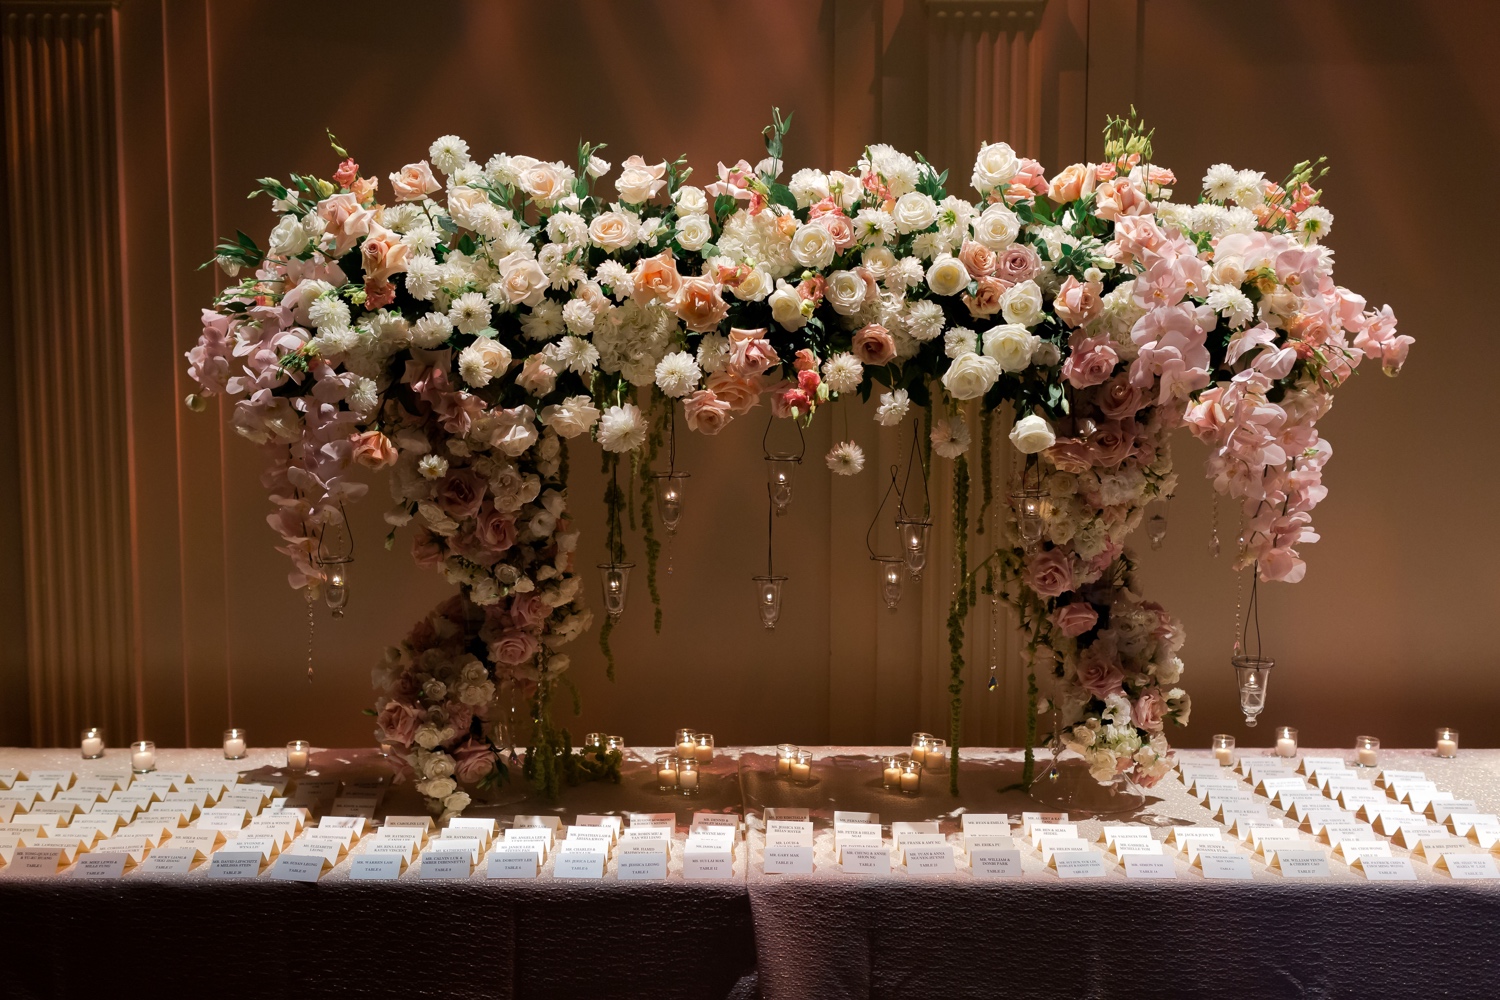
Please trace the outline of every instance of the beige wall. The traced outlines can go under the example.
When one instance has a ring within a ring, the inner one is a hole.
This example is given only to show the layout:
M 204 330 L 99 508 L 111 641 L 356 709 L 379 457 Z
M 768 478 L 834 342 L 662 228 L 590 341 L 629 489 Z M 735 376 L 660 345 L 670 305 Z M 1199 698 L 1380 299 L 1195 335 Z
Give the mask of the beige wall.
M 1336 449 L 1307 581 L 1263 588 L 1266 646 L 1280 658 L 1266 721 L 1299 725 L 1307 742 L 1339 745 L 1368 730 L 1392 744 L 1425 743 L 1436 723 L 1459 725 L 1468 744 L 1496 744 L 1500 676 L 1489 639 L 1500 541 L 1486 513 L 1496 449 L 1486 433 L 1487 394 L 1467 383 L 1439 386 L 1438 350 L 1469 360 L 1485 336 L 1485 247 L 1422 184 L 1483 204 L 1482 169 L 1495 161 L 1500 76 L 1490 55 L 1500 18 L 1489 3 L 1266 3 L 1250 19 L 1230 5 L 1184 0 L 1051 0 L 1035 43 L 955 32 L 918 0 L 732 3 L 431 3 L 412 21 L 409 4 L 298 3 L 297 22 L 330 30 L 328 46 L 289 23 L 284 3 L 220 2 L 123 0 L 117 17 L 134 559 L 130 723 L 161 743 L 212 743 L 230 716 L 261 744 L 302 737 L 333 746 L 367 740 L 368 665 L 446 590 L 381 543 L 382 485 L 353 513 L 359 546 L 353 603 L 343 622 L 317 614 L 314 683 L 306 683 L 307 613 L 272 545 L 256 451 L 227 431 L 223 412 L 187 413 L 181 360 L 215 279 L 195 269 L 219 234 L 242 228 L 262 239 L 271 215 L 242 196 L 256 176 L 331 169 L 323 127 L 380 174 L 421 155 L 434 135 L 457 131 L 476 149 L 569 158 L 579 137 L 610 143 L 606 157 L 687 155 L 702 176 L 718 159 L 755 158 L 770 105 L 796 110 L 788 165 L 848 166 L 865 140 L 920 147 L 963 178 L 976 140 L 1003 136 L 1055 169 L 1095 148 L 1102 117 L 1134 102 L 1158 128 L 1158 155 L 1190 188 L 1219 159 L 1277 174 L 1298 159 L 1327 152 L 1339 280 L 1395 308 L 1419 342 L 1406 375 L 1392 383 L 1371 370 L 1345 389 L 1325 428 Z M 585 712 L 575 725 L 653 744 L 684 723 L 713 730 L 722 742 L 892 742 L 945 720 L 941 622 L 947 583 L 939 571 L 892 616 L 879 609 L 862 541 L 888 466 L 905 445 L 854 409 L 846 418 L 877 473 L 831 483 L 820 458 L 847 415 L 837 411 L 812 429 L 792 511 L 776 525 L 778 569 L 791 577 L 783 626 L 768 634 L 753 620 L 748 577 L 761 570 L 765 544 L 759 422 L 743 420 L 717 439 L 681 437 L 678 466 L 692 471 L 688 509 L 663 586 L 666 625 L 654 636 L 642 579 L 615 638 L 619 679 L 608 684 L 593 635 L 572 649 Z M 1180 441 L 1183 481 L 1164 548 L 1141 555 L 1147 589 L 1186 622 L 1195 723 L 1178 742 L 1203 746 L 1213 731 L 1239 732 L 1228 659 L 1236 580 L 1206 553 L 1211 505 L 1197 446 Z M 983 693 L 984 621 L 975 628 L 968 731 L 973 742 L 1015 742 L 1020 675 L 1000 644 L 1008 696 Z M 587 445 L 574 450 L 573 506 L 586 530 L 583 563 L 593 565 L 602 550 L 598 454 Z M 19 656 L 2 661 L 0 742 L 73 738 L 33 713 L 29 731 L 9 720 L 28 680 Z M 1448 292 L 1438 269 L 1478 273 L 1475 291 Z M 16 438 L 15 413 L 4 413 L 0 459 Z M 7 505 L 5 545 L 16 546 L 20 522 Z M 1221 532 L 1233 539 L 1234 511 L 1222 506 Z M 1442 419 L 1423 415 L 1427 400 L 1442 400 Z

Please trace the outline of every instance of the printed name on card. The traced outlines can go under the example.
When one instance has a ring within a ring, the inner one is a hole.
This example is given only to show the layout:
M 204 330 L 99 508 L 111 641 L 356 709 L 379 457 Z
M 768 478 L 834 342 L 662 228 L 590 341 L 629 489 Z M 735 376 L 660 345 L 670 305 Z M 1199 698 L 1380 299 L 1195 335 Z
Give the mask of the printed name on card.
M 841 870 L 846 873 L 855 874 L 890 875 L 892 870 L 891 851 L 889 847 L 872 844 L 851 844 L 841 849 Z
M 769 820 L 766 825 L 766 844 L 804 844 L 812 847 L 814 837 L 813 824 L 809 821 Z
M 997 832 L 1003 835 L 1008 835 L 1010 827 L 1010 814 L 963 813 L 960 818 L 962 832 L 973 830 L 986 833 Z
M 1320 849 L 1301 849 L 1277 846 L 1274 850 L 1274 856 L 1268 860 L 1268 867 L 1278 869 L 1286 878 L 1327 878 L 1330 874 L 1327 853 Z
M 69 877 L 84 880 L 117 880 L 121 878 L 129 859 L 125 854 L 116 852 L 90 854 L 79 858 Z
M 645 880 L 659 880 L 667 878 L 668 858 L 660 843 L 626 842 L 621 846 L 617 861 L 617 878 L 622 881 Z
M 220 850 L 211 855 L 207 878 L 255 878 L 259 876 L 264 858 L 260 851 Z
M 763 870 L 768 873 L 801 874 L 810 874 L 814 871 L 812 843 L 794 843 L 772 844 L 768 842 L 763 854 Z
M 1056 871 L 1059 877 L 1065 879 L 1102 878 L 1108 874 L 1108 866 L 1102 853 L 1096 850 L 1086 850 L 1078 853 L 1068 853 L 1056 852 L 1051 855 L 1048 866 Z
M 191 848 L 179 848 L 174 848 L 153 850 L 140 864 L 138 870 L 144 874 L 182 875 L 189 873 L 199 854 Z
M 917 845 L 913 844 L 904 849 L 907 873 L 914 876 L 952 874 L 956 871 L 954 850 L 951 845 Z
M 1361 871 L 1369 881 L 1416 881 L 1417 878 L 1410 859 L 1405 857 L 1392 857 L 1369 855 L 1364 855 L 1353 860 L 1350 864 L 1350 869 Z
M 398 853 L 372 853 L 361 853 L 352 859 L 349 877 L 353 880 L 394 880 L 399 878 L 410 859 Z
M 564 879 L 602 879 L 607 858 L 602 851 L 564 851 L 557 856 L 553 873 L 555 878 Z
M 382 828 L 415 828 L 424 831 L 431 831 L 436 829 L 436 824 L 433 818 L 428 816 L 415 816 L 395 815 L 386 817 L 382 824 Z M 517 817 L 518 821 L 523 817 Z
M 1437 871 L 1445 871 L 1455 879 L 1500 879 L 1500 872 L 1497 868 L 1495 856 L 1488 854 L 1469 854 L 1450 853 L 1442 855 L 1432 867 Z
M 470 877 L 475 854 L 469 849 L 441 849 L 431 848 L 420 855 L 419 879 L 466 879 Z
M 684 877 L 688 879 L 716 879 L 733 877 L 733 851 L 729 849 L 695 847 L 689 843 L 684 852 Z
M 60 847 L 18 847 L 12 852 L 10 860 L 6 868 L 6 875 L 55 876 L 67 861 L 66 850 Z
M 1176 879 L 1176 867 L 1175 860 L 1169 856 L 1161 855 L 1126 853 L 1121 858 L 1126 878 L 1144 880 Z
M 498 846 L 487 855 L 486 876 L 491 879 L 532 879 L 537 877 L 540 871 L 540 855 L 534 848 L 523 846 Z
M 1253 879 L 1249 859 L 1242 854 L 1224 853 L 1225 854 L 1200 852 L 1193 863 L 1195 868 L 1199 869 L 1206 880 L 1249 881 Z
M 1021 857 L 1019 848 L 976 846 L 967 851 L 971 870 L 975 877 L 1019 877 L 1022 873 Z

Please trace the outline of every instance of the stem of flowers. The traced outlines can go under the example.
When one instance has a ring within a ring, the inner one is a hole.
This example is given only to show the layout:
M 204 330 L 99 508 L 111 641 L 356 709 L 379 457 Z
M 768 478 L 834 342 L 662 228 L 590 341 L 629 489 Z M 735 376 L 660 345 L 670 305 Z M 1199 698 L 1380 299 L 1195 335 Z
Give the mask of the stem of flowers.
M 1034 669 L 1028 672 L 1028 699 L 1022 783 L 1029 788 L 1034 776 L 1035 759 L 1034 748 L 1036 740 L 1038 705 L 1038 687 Z
M 985 519 L 993 500 L 992 477 L 992 430 L 994 411 L 984 411 L 982 407 L 979 417 L 981 428 L 980 475 L 982 482 L 982 502 L 977 521 L 976 534 L 985 534 Z

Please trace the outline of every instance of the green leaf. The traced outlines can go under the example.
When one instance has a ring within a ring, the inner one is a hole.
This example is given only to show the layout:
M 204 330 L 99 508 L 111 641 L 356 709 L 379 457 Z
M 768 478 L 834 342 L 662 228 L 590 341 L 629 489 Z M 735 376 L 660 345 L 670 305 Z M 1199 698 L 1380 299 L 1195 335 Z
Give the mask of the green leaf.
M 774 204 L 782 205 L 794 211 L 797 207 L 796 199 L 786 184 L 774 183 L 770 185 L 770 201 Z

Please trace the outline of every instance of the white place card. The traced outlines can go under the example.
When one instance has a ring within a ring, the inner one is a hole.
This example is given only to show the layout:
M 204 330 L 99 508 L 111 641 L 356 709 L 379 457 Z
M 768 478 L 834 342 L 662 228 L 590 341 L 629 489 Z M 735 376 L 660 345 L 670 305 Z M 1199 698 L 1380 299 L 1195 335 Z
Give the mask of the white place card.
M 360 853 L 352 858 L 349 878 L 353 880 L 371 880 L 382 881 L 398 879 L 409 860 L 398 853 Z
M 719 826 L 738 830 L 741 824 L 740 817 L 734 813 L 725 813 L 701 811 L 693 813 L 691 827 L 704 827 Z
M 1500 878 L 1500 870 L 1497 869 L 1495 856 L 1488 854 L 1466 854 L 1451 853 L 1443 854 L 1433 866 L 1434 870 L 1447 871 L 1454 879 L 1467 880 L 1471 879 L 1483 880 Z
M 1202 839 L 1221 840 L 1221 832 L 1218 827 L 1200 826 L 1174 826 L 1166 838 L 1165 842 L 1180 847 L 1184 846 L 1185 841 L 1192 839 Z
M 954 874 L 956 870 L 953 845 L 920 845 L 912 844 L 904 849 L 906 868 L 909 875 L 920 876 Z
M 1019 848 L 989 847 L 976 846 L 967 851 L 971 870 L 975 877 L 1019 877 L 1022 873 L 1021 855 Z
M 873 844 L 850 844 L 840 851 L 840 864 L 842 872 L 850 874 L 890 875 L 892 870 L 891 851 L 889 847 Z
M 494 837 L 497 831 L 497 821 L 493 818 L 469 817 L 460 817 L 450 819 L 447 827 L 439 836 L 446 836 L 448 831 L 462 830 L 469 831 L 468 835 L 473 835 L 475 831 L 479 831 L 486 842 Z M 608 817 L 617 821 L 618 817 Z
M 968 852 L 983 848 L 1017 849 L 1017 843 L 1012 836 L 969 831 L 962 834 L 963 849 Z
M 1235 853 L 1216 853 L 1200 852 L 1194 863 L 1195 867 L 1201 870 L 1203 877 L 1207 880 L 1226 880 L 1249 881 L 1253 879 L 1253 875 L 1248 857 Z
M 636 842 L 623 842 L 617 860 L 617 878 L 621 881 L 648 880 L 657 880 L 666 879 L 668 872 L 668 856 L 657 844 Z
M 1274 849 L 1274 856 L 1268 860 L 1268 867 L 1278 869 L 1286 878 L 1328 878 L 1330 873 L 1327 853 L 1320 849 L 1291 848 L 1278 845 Z
M 811 843 L 794 843 L 772 844 L 768 842 L 763 854 L 763 870 L 768 873 L 801 874 L 810 874 L 814 871 L 813 850 Z
M 1351 869 L 1361 871 L 1369 881 L 1416 881 L 1417 877 L 1409 858 L 1381 856 L 1367 854 L 1353 860 L 1350 864 Z
M 436 829 L 436 824 L 433 818 L 428 816 L 414 816 L 395 815 L 386 817 L 382 824 L 382 829 L 401 828 L 413 828 L 425 831 L 431 831 Z
M 396 856 L 401 857 L 403 865 L 409 865 L 414 861 L 419 847 L 418 841 L 414 838 L 407 838 L 387 836 L 372 837 L 364 842 L 360 856 L 369 855 Z
M 118 836 L 100 843 L 94 853 L 117 853 L 125 855 L 129 860 L 131 864 L 138 864 L 144 860 L 150 849 L 144 839 L 140 837 L 126 837 Z
M 419 875 L 420 879 L 466 879 L 470 877 L 475 854 L 469 849 L 441 849 L 431 848 L 421 854 Z
M 20 778 L 20 773 L 18 769 L 14 768 L 0 769 L 0 789 L 7 789 L 12 787 Z
M 350 830 L 355 838 L 363 836 L 365 832 L 368 818 L 361 815 L 326 815 L 320 818 L 317 829 L 325 829 Z
M 995 814 L 969 813 L 965 812 L 960 816 L 961 830 L 966 832 L 971 830 L 980 831 L 987 833 L 994 832 L 1004 835 L 1009 835 L 1010 829 L 1010 814 Z
M 603 879 L 606 857 L 602 851 L 573 851 L 558 854 L 554 869 L 554 877 L 561 879 Z
M 503 843 L 508 846 L 513 845 L 524 845 L 534 849 L 543 857 L 552 846 L 552 830 L 544 828 L 527 828 L 518 830 L 514 829 L 507 829 L 504 833 Z
M 288 852 L 279 856 L 271 868 L 270 877 L 275 880 L 310 882 L 317 882 L 326 868 L 331 866 L 327 858 L 319 854 L 311 853 Z
M 1299 773 L 1307 774 L 1322 768 L 1333 770 L 1342 770 L 1346 769 L 1345 761 L 1340 757 L 1320 757 L 1304 756 L 1298 769 Z
M 620 842 L 621 847 L 628 845 L 645 847 L 666 857 L 670 856 L 670 849 L 672 837 L 671 832 L 664 828 L 629 828 L 622 834 Z
M 84 880 L 117 880 L 122 877 L 125 867 L 130 860 L 126 854 L 115 852 L 105 852 L 86 855 L 77 860 L 69 877 Z
M 1377 774 L 1375 781 L 1376 787 L 1385 787 L 1393 781 L 1423 781 L 1427 780 L 1425 772 L 1408 770 L 1382 769 Z
M 16 847 L 5 869 L 5 875 L 34 876 L 55 876 L 67 861 L 65 848 L 58 846 L 50 847 Z
M 1022 812 L 1022 835 L 1029 837 L 1031 828 L 1034 824 L 1066 824 L 1069 818 L 1066 812 L 1053 813 L 1033 812 Z
M 1444 824 L 1457 835 L 1464 836 L 1475 826 L 1500 828 L 1500 817 L 1492 813 L 1482 813 L 1472 810 L 1444 810 L 1441 818 L 1434 816 L 1434 822 Z
M 1034 848 L 1039 848 L 1043 838 L 1060 836 L 1072 838 L 1078 838 L 1078 828 L 1076 823 L 1036 823 L 1029 826 L 1027 833 Z
M 814 836 L 813 824 L 809 821 L 772 820 L 766 823 L 765 841 L 767 845 L 803 844 L 812 847 Z
M 727 849 L 696 847 L 689 843 L 684 852 L 684 877 L 688 879 L 716 879 L 733 877 L 733 849 Z
M 908 832 L 893 838 L 893 856 L 900 858 L 909 847 L 933 847 L 945 845 L 947 841 L 944 835 L 937 833 L 922 833 Z
M 487 855 L 486 876 L 490 879 L 535 879 L 540 871 L 540 861 L 538 853 L 529 847 L 498 846 Z
M 1048 867 L 1055 869 L 1059 877 L 1063 879 L 1102 878 L 1108 874 L 1108 866 L 1102 853 L 1096 850 L 1087 850 L 1079 853 L 1069 853 L 1057 852 L 1052 854 Z
M 1363 840 L 1357 839 L 1348 839 L 1342 841 L 1334 847 L 1333 853 L 1335 857 L 1350 865 L 1361 858 L 1392 857 L 1391 848 L 1387 841 L 1376 839 Z
M 199 855 L 193 848 L 179 848 L 175 847 L 168 849 L 158 849 L 151 852 L 140 864 L 137 870 L 143 874 L 183 875 L 191 871 L 192 865 Z
M 1174 879 L 1177 877 L 1175 860 L 1171 857 L 1159 854 L 1155 855 L 1128 853 L 1121 857 L 1126 879 L 1149 880 Z
M 804 807 L 767 807 L 764 811 L 764 819 L 768 822 L 774 819 L 779 819 L 799 821 L 810 821 L 810 811 Z
M 633 828 L 647 828 L 656 829 L 663 828 L 668 830 L 675 831 L 676 821 L 676 813 L 627 813 L 628 827 Z
M 1050 862 L 1053 857 L 1059 854 L 1075 854 L 1086 853 L 1093 850 L 1086 841 L 1081 838 L 1062 835 L 1050 835 L 1041 837 L 1037 847 L 1044 862 Z
M 512 828 L 542 827 L 550 829 L 556 835 L 561 832 L 563 825 L 560 817 L 545 815 L 515 815 L 512 821 Z
M 264 857 L 260 851 L 220 850 L 211 856 L 207 878 L 255 878 L 259 876 Z
M 1425 836 L 1419 837 L 1415 846 L 1410 849 L 1412 858 L 1419 858 L 1432 864 L 1441 856 L 1451 853 L 1471 853 L 1475 848 L 1467 838 L 1455 837 L 1449 834 L 1440 836 Z
M 870 812 L 844 811 L 836 810 L 834 814 L 834 824 L 836 829 L 845 824 L 868 824 L 879 825 L 881 821 L 878 813 Z

